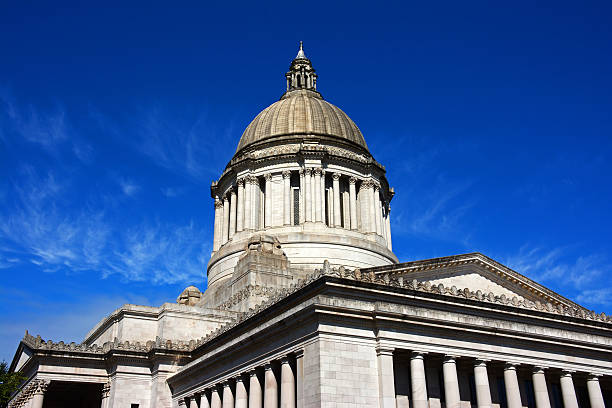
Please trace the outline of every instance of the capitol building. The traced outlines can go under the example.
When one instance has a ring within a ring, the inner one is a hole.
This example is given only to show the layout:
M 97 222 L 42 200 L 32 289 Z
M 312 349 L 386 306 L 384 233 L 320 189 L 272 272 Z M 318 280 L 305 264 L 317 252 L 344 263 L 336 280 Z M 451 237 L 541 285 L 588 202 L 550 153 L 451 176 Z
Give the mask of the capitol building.
M 317 86 L 317 73 L 301 46 L 286 75 L 286 89 L 281 98 L 257 115 L 242 134 L 233 157 L 211 185 L 210 211 L 214 211 L 214 237 L 205 293 L 194 286 L 187 287 L 175 301 L 156 307 L 128 304 L 117 309 L 93 327 L 80 344 L 45 339 L 25 333 L 9 369 L 27 378 L 8 404 L 12 408 L 98 407 L 107 408 L 347 408 L 351 407 L 418 408 L 612 408 L 612 317 L 594 313 L 478 252 L 404 263 L 393 254 L 390 216 L 394 194 L 383 165 L 374 159 L 359 128 L 341 109 L 326 101 Z

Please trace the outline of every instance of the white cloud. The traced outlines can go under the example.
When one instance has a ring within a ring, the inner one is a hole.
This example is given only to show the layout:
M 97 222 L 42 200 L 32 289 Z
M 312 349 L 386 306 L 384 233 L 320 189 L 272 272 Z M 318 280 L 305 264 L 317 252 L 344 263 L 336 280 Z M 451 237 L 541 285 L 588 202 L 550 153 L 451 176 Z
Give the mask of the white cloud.
M 163 195 L 169 198 L 173 198 L 183 194 L 185 192 L 185 188 L 179 187 L 163 187 L 160 189 Z
M 132 181 L 125 179 L 120 179 L 119 182 L 120 187 L 123 193 L 127 196 L 131 197 L 135 195 L 140 191 L 141 187 Z

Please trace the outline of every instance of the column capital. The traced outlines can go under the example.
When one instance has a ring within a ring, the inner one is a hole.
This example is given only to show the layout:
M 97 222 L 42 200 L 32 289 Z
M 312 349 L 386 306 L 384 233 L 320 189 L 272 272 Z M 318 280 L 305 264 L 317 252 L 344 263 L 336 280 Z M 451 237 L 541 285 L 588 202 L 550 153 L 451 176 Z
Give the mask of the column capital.
M 266 173 L 264 176 L 264 177 L 266 181 L 270 181 L 272 178 L 272 173 Z
M 476 358 L 474 362 L 474 366 L 477 367 L 486 367 L 488 362 L 490 362 L 490 360 L 488 359 L 480 358 Z
M 532 367 L 532 373 L 535 374 L 544 374 L 545 369 L 549 368 L 544 366 L 539 365 L 535 365 L 533 366 Z
M 504 366 L 504 370 L 516 370 L 517 366 L 521 364 L 520 363 L 510 362 L 505 362 Z
M 394 347 L 384 346 L 380 346 L 376 347 L 376 352 L 377 356 L 384 355 L 390 355 L 392 356 L 395 349 Z
M 304 350 L 303 349 L 299 349 L 294 351 L 294 355 L 296 359 L 303 358 L 304 354 Z
M 603 376 L 601 374 L 593 373 L 588 373 L 587 376 L 587 381 L 599 381 L 599 377 Z
M 230 387 L 230 379 L 223 380 L 221 384 L 223 388 Z
M 104 384 L 103 385 L 101 393 L 102 399 L 107 398 L 108 398 L 110 394 L 110 390 L 111 386 L 110 382 L 108 382 Z
M 313 171 L 313 169 L 311 168 L 306 168 L 305 167 L 304 172 L 307 175 L 311 175 Z
M 272 368 L 270 361 L 269 363 L 264 364 L 264 369 L 265 371 L 269 371 L 273 369 Z
M 318 175 L 320 176 L 322 174 L 323 170 L 320 168 L 315 168 L 314 171 L 315 176 Z
M 573 373 L 575 373 L 575 370 L 569 370 L 563 369 L 562 371 L 561 369 L 561 373 L 560 377 L 572 377 Z
M 243 177 L 237 179 L 237 185 L 240 187 L 244 186 L 245 182 L 245 178 Z
M 285 364 L 289 364 L 289 356 L 284 356 L 280 358 L 280 363 L 281 365 Z
M 452 354 L 445 354 L 443 358 L 443 363 L 451 363 L 455 364 L 456 362 L 456 360 L 459 356 Z
M 44 395 L 51 381 L 42 379 L 37 379 L 33 384 L 32 390 L 33 388 L 33 394 Z
M 229 202 L 229 192 L 226 192 L 223 196 L 222 198 L 224 203 L 227 202 Z
M 354 185 L 356 184 L 357 180 L 355 177 L 350 177 L 349 180 L 349 184 Z
M 427 353 L 428 352 L 424 352 L 412 350 L 410 355 L 410 359 L 424 359 L 424 358 Z
M 214 204 L 215 208 L 222 208 L 223 206 L 223 201 L 218 198 L 216 198 Z
M 184 406 L 186 406 L 186 399 L 187 397 L 183 398 L 182 398 L 178 400 L 178 405 L 179 407 Z
M 258 369 L 254 368 L 248 371 L 249 378 L 250 377 L 257 376 L 257 370 Z
M 291 171 L 287 170 L 286 170 L 282 172 L 282 177 L 285 179 L 290 178 L 291 174 Z
M 236 196 L 237 193 L 235 189 L 232 188 L 229 193 L 230 193 L 230 196 Z
M 340 173 L 335 172 L 332 174 L 332 178 L 334 181 L 338 181 L 340 179 L 341 175 Z
M 243 381 L 243 379 L 242 374 L 238 374 L 237 376 L 233 377 L 234 381 L 237 383 L 242 383 Z

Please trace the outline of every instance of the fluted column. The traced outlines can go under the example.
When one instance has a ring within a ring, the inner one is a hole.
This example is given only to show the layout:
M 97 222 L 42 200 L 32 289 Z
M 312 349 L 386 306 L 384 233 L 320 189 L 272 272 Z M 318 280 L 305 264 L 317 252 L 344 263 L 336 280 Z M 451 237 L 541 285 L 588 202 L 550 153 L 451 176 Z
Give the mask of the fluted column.
M 303 350 L 298 350 L 295 355 L 296 361 L 296 408 L 304 408 L 304 354 Z
M 320 186 L 321 194 L 320 192 L 321 218 L 321 222 L 325 223 L 326 221 L 326 215 L 325 217 L 326 212 L 325 199 L 326 195 L 325 182 L 325 171 L 321 169 L 321 177 Z
M 564 370 L 560 377 L 560 385 L 564 408 L 578 408 L 578 403 L 571 372 Z
M 272 192 L 272 185 L 271 181 L 272 179 L 272 175 L 273 174 L 269 173 L 265 175 L 265 210 L 264 217 L 265 227 L 267 228 L 272 226 L 272 199 L 273 201 Z
M 246 388 L 244 384 L 242 376 L 235 377 L 235 408 L 248 408 L 248 397 Z
M 376 348 L 379 386 L 379 408 L 395 408 L 396 403 L 395 400 L 395 395 L 393 359 L 393 349 L 389 348 Z
M 476 393 L 477 405 L 478 408 L 492 408 L 492 401 L 489 383 L 487 370 L 486 361 L 477 359 L 474 366 L 474 376 Z
M 217 251 L 220 248 L 222 239 L 223 206 L 223 202 L 216 197 L 214 204 L 215 209 L 214 232 L 213 247 L 213 251 Z
M 521 408 L 522 404 L 519 385 L 516 370 L 516 365 L 509 363 L 507 363 L 504 368 L 504 379 L 506 395 L 508 408 Z
M 234 408 L 234 395 L 230 385 L 229 381 L 224 381 L 223 384 L 222 408 Z
M 284 203 L 284 225 L 291 225 L 291 188 L 290 183 L 291 171 L 283 171 L 282 175 L 283 179 L 284 200 L 283 205 Z
M 604 400 L 598 378 L 598 376 L 594 375 L 590 375 L 587 379 L 587 387 L 589 398 L 591 408 L 605 408 Z
M 380 200 L 380 194 L 379 192 L 380 188 L 376 183 L 373 188 L 373 200 L 372 205 L 374 222 L 373 227 L 373 231 L 375 231 L 378 235 L 382 235 L 381 219 Z
M 410 359 L 411 382 L 412 396 L 412 408 L 428 408 L 428 400 L 426 382 L 424 363 L 424 353 L 412 352 Z
M 240 232 L 244 230 L 244 216 L 245 208 L 244 210 L 245 198 L 244 200 L 245 194 L 245 186 L 244 188 L 245 183 L 243 178 L 237 180 L 237 187 L 238 191 L 237 202 L 237 209 L 236 228 L 236 232 Z
M 232 238 L 236 231 L 237 204 L 237 199 L 236 192 L 233 188 L 230 193 L 230 209 L 229 232 L 229 239 L 231 239 Z
M 252 184 L 250 175 L 244 178 L 244 229 L 249 230 L 253 228 L 251 221 L 253 208 L 252 203 Z
M 371 203 L 373 194 L 372 191 L 372 182 L 369 180 L 364 180 L 361 184 L 360 188 L 359 195 L 361 210 L 361 232 L 371 232 Z
M 222 230 L 222 234 L 221 245 L 225 244 L 229 238 L 229 225 L 230 205 L 229 198 L 227 194 L 223 198 L 223 207 Z
M 286 357 L 281 359 L 281 395 L 280 408 L 295 408 L 295 377 L 291 367 L 289 363 L 289 359 Z
M 335 172 L 332 176 L 333 186 L 333 192 L 334 224 L 335 227 L 341 227 L 342 225 L 341 219 L 340 202 L 340 174 Z
M 264 368 L 265 368 L 265 372 L 264 379 L 265 383 L 264 388 L 264 408 L 278 408 L 278 395 L 277 397 L 278 388 L 277 381 L 271 366 L 270 364 L 266 364 Z
M 249 371 L 249 395 L 248 402 L 249 400 L 248 407 L 251 408 L 262 408 L 262 390 L 261 386 L 256 370 Z
M 390 217 L 390 204 L 387 204 L 387 214 L 385 218 L 386 226 L 386 235 L 387 245 L 390 251 L 391 249 L 392 251 L 392 240 L 391 236 Z
M 321 170 L 322 169 L 318 168 L 314 170 L 314 183 L 315 219 L 316 222 L 321 222 L 323 213 L 322 212 L 322 208 L 321 204 L 322 200 L 321 189 Z
M 379 226 L 377 223 L 376 209 L 376 205 L 378 186 L 373 182 L 372 182 L 370 202 L 369 204 L 370 224 L 370 231 L 376 233 L 378 232 Z
M 199 408 L 211 408 L 210 402 L 206 392 L 204 392 L 200 394 L 200 403 Z
M 454 356 L 448 355 L 444 357 L 443 364 L 443 371 L 444 391 L 446 399 L 446 408 L 459 408 L 461 400 L 460 401 L 459 386 L 456 365 L 456 361 Z
M 250 196 L 251 204 L 251 228 L 254 230 L 262 227 L 259 224 L 260 210 L 260 192 L 259 181 L 257 177 L 253 176 L 251 179 L 251 198 Z
M 101 408 L 107 408 L 109 407 L 110 399 L 110 389 L 111 385 L 108 382 L 103 385 L 101 395 Z
M 302 224 L 305 222 L 305 211 L 306 213 L 305 206 L 305 177 L 304 170 L 300 168 L 299 175 L 300 184 L 299 187 L 299 223 Z
M 536 408 L 551 408 L 550 401 L 545 377 L 544 368 L 535 366 L 537 367 L 533 367 L 532 376 L 532 380 L 533 384 Z
M 311 184 L 312 186 L 312 169 L 306 167 L 305 172 L 305 221 L 310 222 L 313 220 L 312 215 L 313 202 L 312 191 Z
M 42 408 L 43 406 L 44 398 L 47 388 L 49 384 L 49 381 L 43 380 L 34 380 L 37 381 L 36 387 L 33 394 L 31 402 L 31 408 Z
M 219 395 L 218 388 L 214 386 L 211 390 L 211 408 L 222 408 L 221 399 Z
M 358 230 L 357 215 L 356 189 L 356 178 L 350 176 L 349 181 L 349 191 L 350 227 L 351 230 Z

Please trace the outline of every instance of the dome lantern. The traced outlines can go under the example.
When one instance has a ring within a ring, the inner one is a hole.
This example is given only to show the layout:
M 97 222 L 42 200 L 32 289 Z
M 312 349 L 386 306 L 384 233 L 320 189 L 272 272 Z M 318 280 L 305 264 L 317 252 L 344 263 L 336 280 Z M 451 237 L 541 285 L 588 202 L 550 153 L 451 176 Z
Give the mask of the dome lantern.
M 311 62 L 306 56 L 303 50 L 303 42 L 300 40 L 300 47 L 297 56 L 291 63 L 289 71 L 285 74 L 287 82 L 287 92 L 300 89 L 304 89 L 316 91 L 317 74 L 316 74 Z

